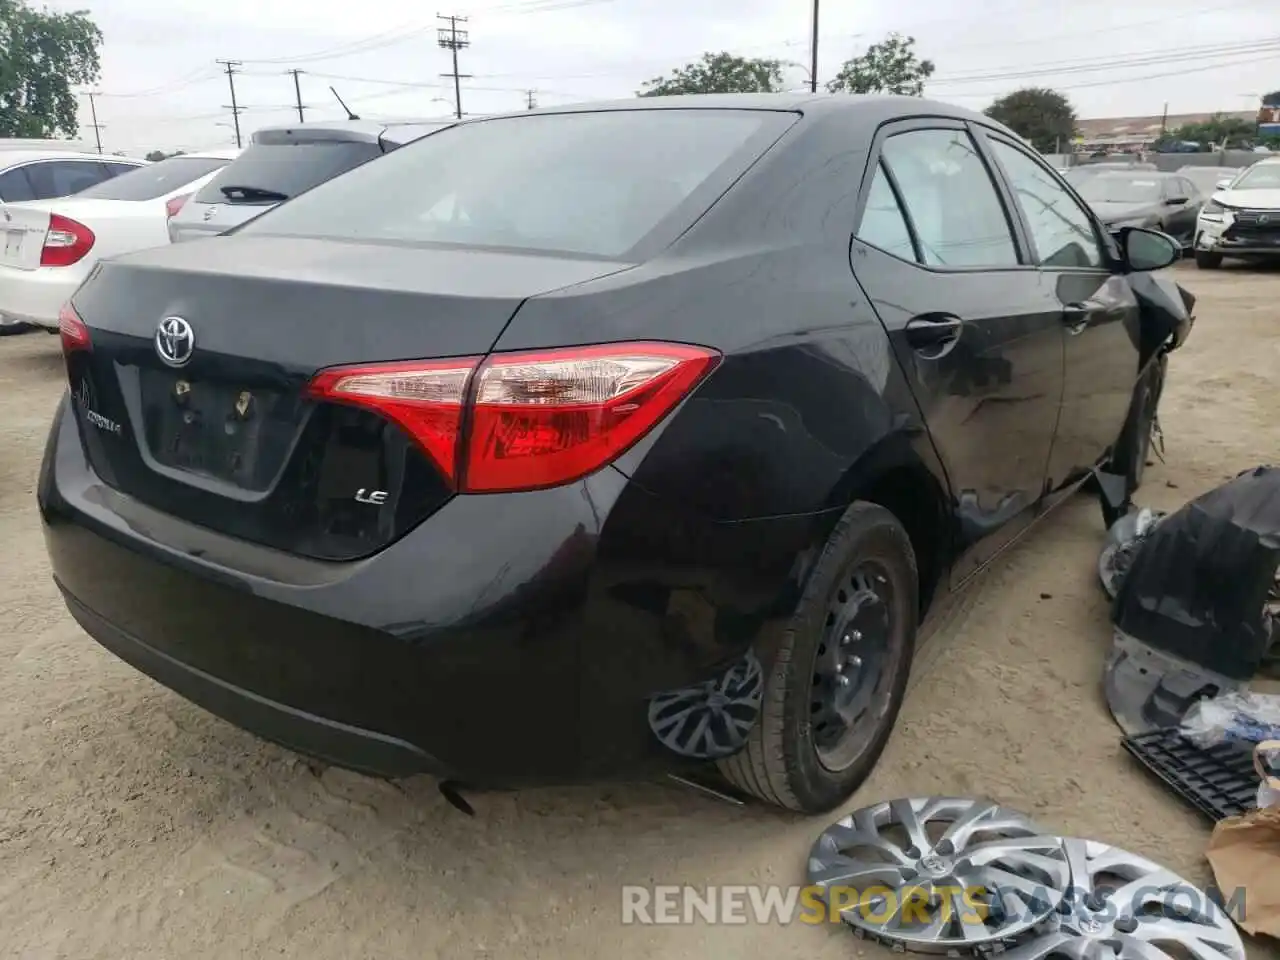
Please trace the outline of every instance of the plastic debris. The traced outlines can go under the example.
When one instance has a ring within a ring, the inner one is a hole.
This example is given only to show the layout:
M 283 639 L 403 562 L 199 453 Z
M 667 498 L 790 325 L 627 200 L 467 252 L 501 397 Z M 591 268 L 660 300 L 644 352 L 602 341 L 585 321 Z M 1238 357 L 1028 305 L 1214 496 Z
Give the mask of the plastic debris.
M 1237 690 L 1209 699 L 1200 700 L 1188 710 L 1180 726 L 1180 734 L 1200 746 L 1209 746 L 1228 741 L 1251 744 L 1280 739 L 1280 695 Z
M 1144 508 L 1127 513 L 1115 522 L 1109 530 L 1098 563 L 1099 576 L 1108 595 L 1114 600 L 1120 584 L 1127 573 L 1138 550 L 1147 536 L 1162 519 L 1167 516 L 1167 512 Z
M 1216 674 L 1246 682 L 1256 674 L 1273 642 L 1273 618 L 1269 612 L 1280 556 L 1280 469 L 1264 466 L 1249 471 L 1195 499 L 1148 530 L 1118 586 L 1111 617 L 1118 631 L 1157 650 L 1200 666 Z

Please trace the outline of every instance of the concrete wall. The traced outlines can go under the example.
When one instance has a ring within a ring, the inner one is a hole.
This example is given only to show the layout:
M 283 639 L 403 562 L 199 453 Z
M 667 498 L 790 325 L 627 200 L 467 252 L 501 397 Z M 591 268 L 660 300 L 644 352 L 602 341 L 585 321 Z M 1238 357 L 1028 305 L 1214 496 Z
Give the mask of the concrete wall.
M 1259 154 L 1248 151 L 1228 150 L 1205 153 L 1166 154 L 1147 154 L 1146 162 L 1154 163 L 1158 169 L 1167 172 L 1173 172 L 1185 166 L 1210 166 L 1243 167 L 1248 166 L 1260 159 L 1274 154 Z M 1078 157 L 1068 154 L 1044 154 L 1045 160 L 1060 169 L 1075 165 Z

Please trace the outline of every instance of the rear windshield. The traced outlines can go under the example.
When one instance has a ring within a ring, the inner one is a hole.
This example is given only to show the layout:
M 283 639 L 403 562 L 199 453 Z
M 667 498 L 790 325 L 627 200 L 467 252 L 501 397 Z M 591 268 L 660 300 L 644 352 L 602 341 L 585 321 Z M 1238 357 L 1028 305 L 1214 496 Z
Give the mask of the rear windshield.
M 743 170 L 794 116 L 762 111 L 677 109 L 612 111 L 522 116 L 460 124 L 401 148 L 347 176 L 332 181 L 244 226 L 251 233 L 394 242 L 498 247 L 615 258 L 632 249 L 721 168 Z
M 240 203 L 255 204 L 276 203 L 290 198 L 382 154 L 376 142 L 303 142 L 290 144 L 252 144 L 196 195 L 195 200 L 201 203 Z
M 154 199 L 180 188 L 226 165 L 228 161 L 224 159 L 177 156 L 168 158 L 130 171 L 97 184 L 79 192 L 78 197 L 113 200 L 140 201 Z
M 1090 178 L 1076 188 L 1086 201 L 1097 202 L 1149 203 L 1160 199 L 1162 186 L 1159 178 L 1141 174 L 1127 175 L 1108 173 Z

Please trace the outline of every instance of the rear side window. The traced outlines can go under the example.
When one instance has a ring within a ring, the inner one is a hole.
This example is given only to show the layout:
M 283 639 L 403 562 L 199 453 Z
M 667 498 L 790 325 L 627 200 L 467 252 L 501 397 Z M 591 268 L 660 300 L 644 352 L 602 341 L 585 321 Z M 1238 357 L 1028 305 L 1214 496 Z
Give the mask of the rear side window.
M 636 247 L 708 180 L 730 168 L 740 173 L 795 116 L 767 111 L 664 110 L 640 109 L 511 117 L 463 124 L 428 136 L 274 210 L 243 228 L 247 232 L 392 242 L 485 246 L 617 258 Z
M 912 131 L 891 136 L 883 144 L 882 157 L 895 179 L 916 232 L 925 263 L 932 266 L 969 268 L 1017 266 L 1017 249 L 1002 202 L 973 140 L 963 131 L 938 129 Z
M 74 194 L 107 179 L 109 175 L 104 165 L 96 161 L 60 160 L 30 163 L 25 169 L 36 199 L 60 198 Z
M 380 155 L 381 151 L 375 142 L 303 142 L 290 144 L 252 144 L 199 191 L 194 200 L 200 203 L 220 203 L 271 204 L 288 199 Z
M 135 168 L 82 191 L 79 196 L 100 199 L 131 201 L 142 201 L 158 198 L 226 165 L 228 161 L 222 159 L 179 156 L 168 158 L 146 166 Z
M 19 167 L 0 174 L 0 201 L 9 202 L 17 202 L 35 199 L 33 191 L 23 168 Z
M 914 261 L 916 256 L 905 217 L 881 165 L 877 165 L 857 235 L 858 239 L 892 255 L 908 261 Z

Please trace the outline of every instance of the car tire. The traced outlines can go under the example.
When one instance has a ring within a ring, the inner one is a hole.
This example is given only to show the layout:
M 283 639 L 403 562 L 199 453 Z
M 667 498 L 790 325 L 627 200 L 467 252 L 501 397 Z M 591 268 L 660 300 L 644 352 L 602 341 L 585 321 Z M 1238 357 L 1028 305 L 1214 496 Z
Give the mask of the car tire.
M 1223 259 L 1222 254 L 1216 252 L 1208 251 L 1196 250 L 1194 256 L 1197 268 L 1202 269 L 1217 269 L 1221 266 Z
M 785 630 L 765 686 L 761 713 L 744 749 L 717 764 L 721 772 L 734 786 L 771 804 L 806 814 L 825 813 L 845 801 L 868 776 L 886 745 L 905 695 L 918 626 L 919 584 L 915 554 L 905 529 L 891 512 L 875 504 L 858 501 L 840 518 L 807 582 L 800 601 Z M 865 607 L 869 611 L 884 610 L 884 653 L 879 670 L 855 677 L 855 688 L 871 685 L 871 705 L 846 728 L 852 755 L 843 765 L 826 761 L 816 735 L 824 724 L 814 721 L 820 663 L 828 663 L 831 649 L 844 656 L 845 644 L 833 642 L 854 637 L 852 649 L 870 652 L 882 630 L 878 626 L 867 634 L 844 630 L 864 613 L 838 615 L 832 611 L 864 594 L 868 569 L 874 571 L 875 589 L 889 598 Z
M 1126 492 L 1130 497 L 1141 487 L 1150 450 L 1157 406 L 1163 389 L 1167 358 L 1161 355 L 1151 366 L 1135 386 L 1129 413 L 1107 471 L 1125 476 Z

